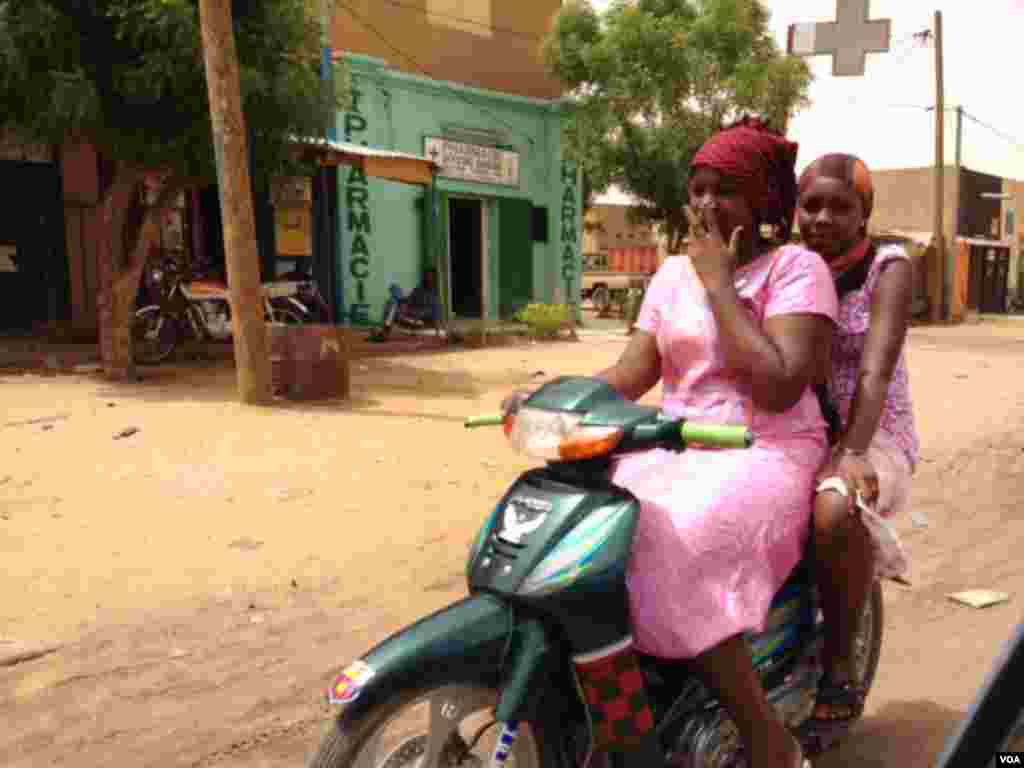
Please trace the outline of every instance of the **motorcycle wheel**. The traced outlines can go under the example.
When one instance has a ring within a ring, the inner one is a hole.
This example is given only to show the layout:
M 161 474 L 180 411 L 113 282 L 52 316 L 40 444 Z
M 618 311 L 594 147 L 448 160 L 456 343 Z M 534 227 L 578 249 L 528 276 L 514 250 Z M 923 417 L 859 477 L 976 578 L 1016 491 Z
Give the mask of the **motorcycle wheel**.
M 855 639 L 854 651 L 856 663 L 856 670 L 865 690 L 870 690 L 877 672 L 883 638 L 884 620 L 882 585 L 876 581 L 861 619 L 861 624 Z
M 595 287 L 591 295 L 592 306 L 598 314 L 604 313 L 610 308 L 611 302 L 611 295 L 609 289 L 605 286 L 602 285 Z
M 136 312 L 132 328 L 132 340 L 133 358 L 138 364 L 151 365 L 163 362 L 171 356 L 177 346 L 179 338 L 178 327 L 174 318 L 166 314 L 157 306 L 149 306 L 140 309 Z
M 346 721 L 344 716 L 330 723 L 317 751 L 307 764 L 308 768 L 489 768 L 500 730 L 494 723 L 494 709 L 498 700 L 497 690 L 454 683 L 432 689 L 400 693 L 352 721 Z M 521 723 L 518 736 L 507 763 L 510 768 L 543 768 L 547 747 L 539 728 L 533 728 L 527 723 Z
M 298 310 L 293 307 L 284 306 L 272 304 L 269 312 L 265 318 L 265 322 L 292 325 L 306 324 L 307 320 Z

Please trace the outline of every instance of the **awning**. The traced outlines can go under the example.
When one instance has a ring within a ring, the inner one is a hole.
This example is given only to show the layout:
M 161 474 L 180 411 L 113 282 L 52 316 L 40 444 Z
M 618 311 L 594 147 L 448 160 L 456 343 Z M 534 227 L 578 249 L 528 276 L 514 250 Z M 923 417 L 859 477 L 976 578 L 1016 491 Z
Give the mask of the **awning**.
M 933 233 L 930 231 L 906 230 L 890 228 L 871 232 L 872 236 L 883 239 L 902 239 L 923 247 L 927 247 L 931 245 L 933 241 Z
M 433 179 L 437 164 L 428 158 L 408 153 L 373 148 L 351 143 L 312 138 L 306 139 L 296 138 L 296 143 L 300 144 L 304 154 L 312 155 L 321 166 L 336 166 L 344 164 L 362 169 L 367 176 L 385 179 L 402 183 L 427 186 Z

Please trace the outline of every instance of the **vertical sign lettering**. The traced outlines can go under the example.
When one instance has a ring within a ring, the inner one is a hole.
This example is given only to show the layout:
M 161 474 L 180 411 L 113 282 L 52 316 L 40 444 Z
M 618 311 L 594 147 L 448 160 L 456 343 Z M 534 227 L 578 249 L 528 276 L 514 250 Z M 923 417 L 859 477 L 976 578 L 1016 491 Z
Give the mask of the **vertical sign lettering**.
M 577 170 L 573 163 L 563 161 L 562 172 L 563 193 L 561 208 L 561 242 L 562 248 L 561 275 L 565 285 L 565 302 L 573 307 L 576 303 L 573 291 L 577 269 L 578 232 L 577 227 Z
M 345 190 L 345 199 L 347 214 L 346 225 L 350 241 L 349 272 L 354 281 L 355 297 L 349 308 L 349 319 L 352 324 L 365 325 L 370 323 L 369 308 L 366 298 L 366 284 L 370 277 L 372 262 L 370 244 L 372 240 L 372 214 L 369 185 L 365 172 L 360 167 L 353 167 L 349 169 Z M 367 142 L 359 139 L 369 126 L 360 106 L 363 93 L 353 87 L 351 92 L 352 104 L 351 110 L 344 115 L 344 137 L 346 141 L 367 146 Z

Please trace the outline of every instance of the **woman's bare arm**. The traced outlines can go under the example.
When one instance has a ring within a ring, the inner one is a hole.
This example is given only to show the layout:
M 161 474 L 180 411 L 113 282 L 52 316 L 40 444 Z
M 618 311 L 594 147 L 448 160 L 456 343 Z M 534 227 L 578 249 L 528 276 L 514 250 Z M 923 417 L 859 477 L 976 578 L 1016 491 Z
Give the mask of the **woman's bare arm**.
M 767 411 L 784 412 L 795 405 L 808 387 L 819 379 L 821 354 L 831 345 L 833 323 L 827 316 L 805 313 L 771 316 L 765 321 L 763 330 L 757 327 L 752 316 L 744 309 L 733 285 L 729 283 L 708 291 L 710 304 L 719 327 L 720 339 L 728 366 L 749 375 L 752 383 L 752 395 L 755 405 Z
M 899 259 L 885 265 L 873 293 L 869 331 L 859 369 L 857 384 L 844 433 L 840 439 L 840 446 L 859 451 L 867 449 L 873 438 L 884 408 L 893 374 L 905 341 L 910 321 L 913 286 L 913 271 L 909 261 Z
M 638 329 L 632 336 L 629 343 L 617 362 L 612 366 L 598 373 L 596 377 L 604 380 L 626 398 L 634 401 L 639 399 L 656 385 L 661 377 L 661 360 L 655 336 L 648 332 Z

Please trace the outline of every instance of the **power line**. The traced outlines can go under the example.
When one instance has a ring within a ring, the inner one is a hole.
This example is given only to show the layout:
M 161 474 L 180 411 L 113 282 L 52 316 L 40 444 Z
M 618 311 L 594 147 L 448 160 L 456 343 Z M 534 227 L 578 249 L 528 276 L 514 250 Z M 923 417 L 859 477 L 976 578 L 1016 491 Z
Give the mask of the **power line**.
M 503 33 L 533 41 L 543 41 L 543 37 L 511 28 L 492 25 L 479 20 L 431 10 L 399 0 L 378 0 L 384 3 L 418 13 L 422 15 L 448 19 L 490 30 Z
M 371 32 L 393 51 L 404 58 L 418 68 L 422 74 L 433 79 L 428 69 L 411 56 L 393 44 L 375 27 L 354 10 L 351 6 L 344 2 L 339 2 L 340 6 L 344 8 L 365 28 Z M 506 122 L 496 115 L 454 89 L 449 89 L 450 93 L 482 113 L 487 115 L 513 132 L 524 136 L 531 145 L 535 144 L 534 139 L 511 124 Z
M 1013 144 L 1019 149 L 1024 150 L 1024 142 L 1005 133 L 985 122 L 964 110 L 961 111 L 963 115 L 973 122 L 987 129 L 1007 142 Z

